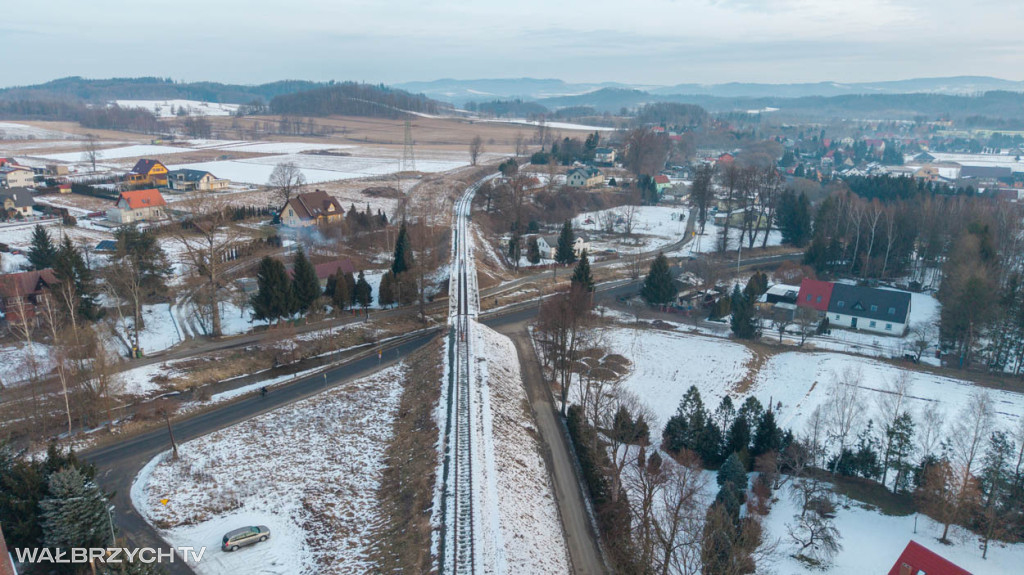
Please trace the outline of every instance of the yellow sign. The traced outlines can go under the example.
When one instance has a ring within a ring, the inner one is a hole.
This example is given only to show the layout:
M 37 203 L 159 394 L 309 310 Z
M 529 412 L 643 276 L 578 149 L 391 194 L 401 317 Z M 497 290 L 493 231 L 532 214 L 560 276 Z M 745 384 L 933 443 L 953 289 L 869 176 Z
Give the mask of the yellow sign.
M 165 505 L 166 506 L 168 504 L 169 500 L 168 498 L 165 498 L 160 500 L 161 504 Z

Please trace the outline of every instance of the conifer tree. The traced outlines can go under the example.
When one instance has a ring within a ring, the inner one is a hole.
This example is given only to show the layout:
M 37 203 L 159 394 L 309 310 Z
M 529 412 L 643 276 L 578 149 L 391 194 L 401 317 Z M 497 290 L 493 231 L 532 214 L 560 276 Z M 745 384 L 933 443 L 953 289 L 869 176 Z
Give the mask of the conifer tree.
M 536 235 L 529 238 L 527 245 L 527 260 L 532 264 L 538 264 L 541 260 L 541 255 Z
M 363 272 L 360 270 L 355 285 L 354 296 L 356 304 L 357 304 L 365 310 L 372 302 L 372 288 L 366 280 Z
M 405 222 L 403 221 L 400 227 L 395 246 L 393 263 L 391 269 L 396 276 L 411 269 L 414 265 L 413 254 Z
M 769 409 L 762 413 L 754 434 L 751 450 L 751 456 L 756 457 L 772 451 L 780 451 L 783 446 L 783 433 L 776 423 L 774 413 Z
M 257 275 L 258 291 L 251 299 L 255 319 L 268 322 L 291 315 L 296 307 L 292 290 L 292 284 L 289 280 L 283 263 L 275 258 L 266 255 L 261 261 Z
M 582 290 L 585 292 L 593 292 L 595 283 L 591 272 L 589 260 L 586 249 L 581 254 L 580 258 L 575 267 L 571 279 L 571 286 Z
M 382 276 L 380 284 L 378 288 L 378 302 L 381 307 L 389 306 L 395 303 L 395 295 L 394 291 L 395 287 L 395 279 L 393 273 L 389 271 Z
M 54 276 L 65 285 L 60 288 L 65 304 L 70 307 L 69 312 L 86 319 L 92 319 L 96 318 L 95 303 L 95 288 L 91 271 L 86 264 L 80 250 L 71 241 L 69 237 L 65 235 L 55 255 L 53 262 Z
M 575 237 L 570 220 L 565 220 L 562 227 L 557 243 L 555 261 L 561 264 L 570 264 L 576 262 L 576 256 L 574 250 Z
M 740 289 L 738 285 L 735 285 L 731 299 L 731 305 L 732 315 L 731 328 L 734 335 L 740 339 L 754 339 L 760 335 L 760 330 L 754 312 L 752 300 L 745 295 Z
M 42 225 L 38 224 L 34 227 L 28 258 L 34 269 L 40 270 L 52 267 L 57 251 L 47 230 Z
M 77 467 L 72 466 L 57 471 L 49 475 L 47 482 L 49 494 L 39 504 L 44 541 L 47 546 L 60 548 L 85 547 L 105 547 L 113 543 L 110 539 L 110 529 L 107 514 L 107 498 L 94 483 L 85 476 Z
M 334 278 L 333 289 L 331 296 L 332 302 L 340 311 L 351 305 L 352 298 L 351 289 L 345 275 L 339 275 Z
M 292 291 L 296 308 L 302 313 L 306 313 L 321 294 L 320 284 L 314 267 L 300 248 L 293 263 L 292 286 Z
M 675 298 L 677 292 L 673 284 L 667 258 L 661 252 L 652 262 L 648 274 L 641 289 L 641 295 L 649 305 L 664 305 L 672 302 Z

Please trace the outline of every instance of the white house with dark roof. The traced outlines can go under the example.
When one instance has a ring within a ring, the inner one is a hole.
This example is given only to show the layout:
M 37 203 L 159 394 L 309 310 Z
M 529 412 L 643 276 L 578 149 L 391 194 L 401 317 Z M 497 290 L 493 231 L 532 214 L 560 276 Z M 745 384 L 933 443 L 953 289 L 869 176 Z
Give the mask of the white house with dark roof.
M 230 180 L 217 178 L 210 172 L 202 170 L 186 169 L 178 169 L 167 172 L 167 182 L 169 189 L 177 191 L 217 191 L 225 189 L 230 185 Z
M 567 174 L 566 179 L 566 184 L 571 187 L 584 187 L 588 188 L 602 185 L 604 182 L 603 174 L 597 168 L 589 167 L 572 168 Z
M 856 329 L 890 335 L 901 336 L 905 333 L 908 327 L 911 308 L 911 293 L 902 291 L 849 285 L 836 283 L 832 287 L 831 295 L 828 302 L 827 315 L 831 326 Z

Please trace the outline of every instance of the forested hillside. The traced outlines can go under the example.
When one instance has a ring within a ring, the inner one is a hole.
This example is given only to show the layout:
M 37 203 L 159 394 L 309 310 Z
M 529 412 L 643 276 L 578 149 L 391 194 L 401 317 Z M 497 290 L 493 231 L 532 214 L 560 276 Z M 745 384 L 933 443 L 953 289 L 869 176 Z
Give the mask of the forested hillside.
M 290 94 L 280 95 L 271 100 L 270 109 L 272 114 L 310 116 L 344 115 L 393 118 L 402 116 L 408 112 L 435 114 L 451 108 L 450 105 L 432 100 L 423 95 L 415 95 L 403 90 L 393 89 L 386 86 L 345 82 Z

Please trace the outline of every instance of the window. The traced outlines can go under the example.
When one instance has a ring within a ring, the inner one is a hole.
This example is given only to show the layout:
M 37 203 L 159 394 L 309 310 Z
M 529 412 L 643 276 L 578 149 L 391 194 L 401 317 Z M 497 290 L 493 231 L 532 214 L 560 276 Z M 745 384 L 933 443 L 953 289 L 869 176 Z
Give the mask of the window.
M 812 295 L 810 294 L 809 293 L 806 297 L 806 301 L 808 302 L 812 301 Z
M 888 314 L 891 315 L 895 315 L 896 311 L 896 308 L 894 307 L 889 307 L 888 310 Z
M 821 303 L 822 299 L 822 296 L 818 295 L 817 298 L 816 303 Z
M 878 306 L 876 305 L 871 305 L 870 307 L 870 311 L 873 312 L 877 312 L 878 310 Z
M 843 300 L 839 300 L 837 303 L 837 307 L 839 308 L 843 308 L 845 307 L 845 303 Z
M 893 330 L 892 329 L 892 325 L 891 323 L 887 323 L 885 329 L 889 331 Z
M 876 327 L 876 322 L 874 321 L 870 321 L 869 326 L 870 327 L 872 328 Z
M 840 314 L 836 314 L 835 317 L 836 320 L 839 320 L 840 318 Z

